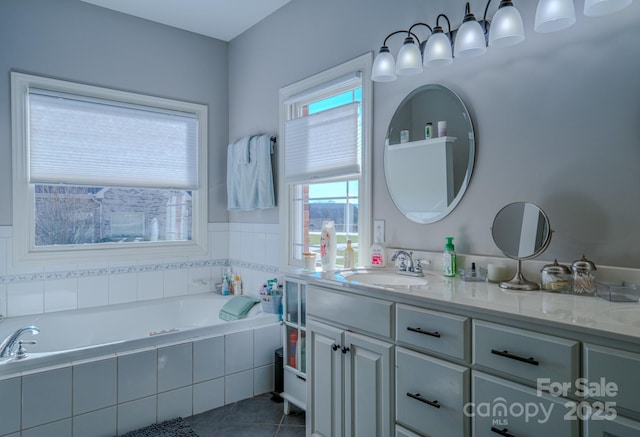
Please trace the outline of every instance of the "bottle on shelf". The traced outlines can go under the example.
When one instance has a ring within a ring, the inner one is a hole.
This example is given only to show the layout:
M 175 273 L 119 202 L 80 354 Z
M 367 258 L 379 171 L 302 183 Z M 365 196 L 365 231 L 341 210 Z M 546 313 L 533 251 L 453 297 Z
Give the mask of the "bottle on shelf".
M 350 269 L 354 267 L 355 252 L 354 251 L 352 247 L 352 242 L 349 238 L 347 241 L 347 245 L 344 251 L 343 260 L 343 267 L 346 269 Z

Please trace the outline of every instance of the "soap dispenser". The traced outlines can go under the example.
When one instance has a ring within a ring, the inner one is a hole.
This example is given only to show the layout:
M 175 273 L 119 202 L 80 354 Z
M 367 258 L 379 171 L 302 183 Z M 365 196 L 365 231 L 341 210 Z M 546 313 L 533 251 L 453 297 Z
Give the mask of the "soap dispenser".
M 453 243 L 453 237 L 446 237 L 446 243 L 444 248 L 443 259 L 443 274 L 448 277 L 456 277 L 456 258 L 455 249 Z

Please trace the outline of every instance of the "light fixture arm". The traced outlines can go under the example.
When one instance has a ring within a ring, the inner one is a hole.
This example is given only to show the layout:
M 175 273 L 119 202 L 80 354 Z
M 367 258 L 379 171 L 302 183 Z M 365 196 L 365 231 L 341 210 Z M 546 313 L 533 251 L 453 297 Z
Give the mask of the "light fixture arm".
M 421 25 L 427 27 L 432 35 L 433 31 L 433 29 L 428 24 L 420 22 L 419 22 L 412 25 L 407 32 L 408 33 L 407 37 L 410 34 L 414 36 L 419 47 L 421 45 L 421 41 L 415 35 L 412 31 L 414 27 Z
M 439 25 L 439 21 L 441 17 L 444 17 L 446 19 L 448 26 L 448 30 L 447 34 L 450 35 L 451 35 L 452 31 L 451 28 L 451 24 L 449 19 L 446 15 L 441 13 L 441 14 L 438 15 L 436 21 L 436 29 L 438 29 L 438 27 L 441 31 L 442 27 Z
M 391 33 L 384 39 L 383 43 L 383 47 L 388 47 L 387 44 L 388 39 L 393 36 L 397 34 L 407 34 L 407 36 L 411 35 L 418 40 L 417 36 L 413 33 L 410 31 L 402 30 L 398 30 Z

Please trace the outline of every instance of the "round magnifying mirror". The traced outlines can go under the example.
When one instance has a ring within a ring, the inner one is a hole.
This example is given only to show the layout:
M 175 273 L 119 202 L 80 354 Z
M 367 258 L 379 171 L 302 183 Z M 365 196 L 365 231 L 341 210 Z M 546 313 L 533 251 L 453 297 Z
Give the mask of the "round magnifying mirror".
M 460 201 L 469 183 L 474 165 L 475 149 L 475 139 L 473 126 L 468 112 L 463 102 L 452 90 L 438 84 L 428 84 L 414 90 L 398 106 L 389 125 L 384 150 L 384 160 L 385 178 L 389 192 L 395 205 L 408 219 L 418 223 L 426 224 L 439 221 L 451 212 Z
M 539 284 L 527 280 L 521 272 L 521 260 L 526 259 L 531 259 L 540 255 L 549 245 L 552 233 L 548 217 L 543 210 L 534 204 L 526 202 L 516 202 L 503 207 L 495 217 L 492 228 L 492 237 L 497 247 L 508 257 L 518 261 L 516 275 L 509 281 L 500 283 L 500 288 L 519 290 L 539 290 Z

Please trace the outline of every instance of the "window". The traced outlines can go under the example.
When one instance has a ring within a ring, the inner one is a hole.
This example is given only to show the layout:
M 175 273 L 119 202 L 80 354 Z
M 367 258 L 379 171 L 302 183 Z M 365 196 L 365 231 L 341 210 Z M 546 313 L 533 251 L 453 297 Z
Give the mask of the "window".
M 337 267 L 343 264 L 343 253 L 347 240 L 351 240 L 356 254 L 356 263 L 362 264 L 368 255 L 371 215 L 370 146 L 371 89 L 369 77 L 371 55 L 366 55 L 280 90 L 281 119 L 280 126 L 282 150 L 280 154 L 281 183 L 280 191 L 287 200 L 279 206 L 286 265 L 302 266 L 302 253 L 308 251 L 319 252 L 321 223 L 328 219 L 335 221 L 337 234 Z
M 206 150 L 207 138 L 207 108 L 201 105 L 124 92 L 12 72 L 14 219 L 14 258 L 19 261 L 56 259 L 73 260 L 106 258 L 112 255 L 118 259 L 150 256 L 203 254 L 206 250 L 207 184 Z

